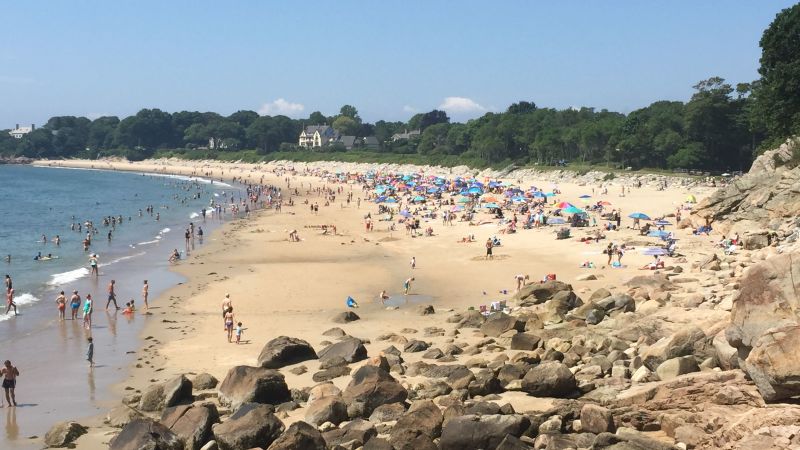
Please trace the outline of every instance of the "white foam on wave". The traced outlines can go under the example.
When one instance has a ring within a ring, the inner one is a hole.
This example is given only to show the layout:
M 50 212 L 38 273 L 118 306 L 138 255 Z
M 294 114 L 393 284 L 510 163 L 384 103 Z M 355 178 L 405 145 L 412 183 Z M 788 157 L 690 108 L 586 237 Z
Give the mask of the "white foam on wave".
M 162 235 L 167 233 L 171 231 L 171 229 L 169 228 L 163 228 L 159 233 L 159 235 Z
M 147 245 L 154 244 L 159 242 L 161 238 L 162 237 L 158 236 L 153 240 L 136 243 L 137 246 L 143 245 Z
M 17 306 L 18 310 L 22 307 L 40 301 L 40 299 L 36 297 L 29 293 L 23 293 L 14 296 L 14 302 Z M 14 314 L 10 312 L 9 314 L 2 314 L 1 315 L 2 311 L 0 311 L 0 321 L 8 320 L 14 317 Z
M 67 284 L 75 281 L 89 274 L 89 269 L 85 268 L 79 268 L 70 271 L 51 275 L 50 285 L 58 285 Z
M 194 212 L 190 214 L 189 218 L 192 219 L 200 217 L 200 214 L 196 212 Z
M 184 181 L 189 181 L 198 182 L 206 184 L 212 184 L 216 186 L 223 187 L 232 187 L 231 185 L 223 182 L 210 180 L 210 179 L 199 177 L 194 177 L 182 175 L 168 174 L 150 173 L 146 173 L 149 175 L 157 176 L 179 180 Z
M 98 264 L 98 266 L 103 267 L 104 267 L 118 263 L 127 260 L 142 256 L 146 254 L 146 252 L 141 252 L 125 256 L 118 258 L 115 259 L 103 264 Z

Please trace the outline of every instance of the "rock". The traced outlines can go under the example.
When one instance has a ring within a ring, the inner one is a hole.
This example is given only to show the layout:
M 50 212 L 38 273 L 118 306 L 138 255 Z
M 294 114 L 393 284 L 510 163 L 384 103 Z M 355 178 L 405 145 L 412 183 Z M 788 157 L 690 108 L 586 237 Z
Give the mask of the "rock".
M 185 450 L 198 450 L 207 442 L 212 438 L 212 425 L 219 422 L 219 415 L 217 409 L 212 403 L 200 405 L 184 405 L 168 408 L 162 416 L 161 423 L 165 425 L 185 443 Z
M 610 410 L 604 407 L 587 403 L 582 407 L 580 415 L 581 425 L 583 431 L 597 434 L 605 432 L 613 432 L 615 429 L 614 422 Z
M 337 338 L 344 337 L 347 333 L 342 329 L 338 327 L 334 327 L 327 330 L 322 333 L 323 336 L 325 336 Z
M 441 439 L 439 443 L 441 450 L 486 449 L 495 449 L 507 435 L 519 437 L 530 427 L 530 421 L 526 416 L 513 414 L 515 415 L 488 415 L 484 416 L 474 415 L 465 415 L 451 418 L 443 427 Z
M 606 313 L 604 309 L 600 308 L 591 308 L 586 314 L 585 320 L 587 324 L 591 325 L 595 325 L 601 322 L 605 317 Z
M 459 366 L 459 367 L 452 371 L 447 377 L 447 384 L 451 386 L 454 389 L 466 389 L 471 382 L 475 380 L 475 376 L 472 371 L 467 368 L 463 366 Z
M 645 365 L 651 370 L 655 370 L 658 366 L 666 360 L 682 356 L 686 356 L 694 354 L 696 348 L 707 344 L 708 340 L 704 332 L 698 326 L 690 326 L 678 331 L 669 337 L 663 338 L 651 345 L 641 354 Z
M 418 315 L 430 315 L 435 313 L 434 307 L 431 305 L 419 305 L 416 307 L 416 311 Z
M 280 336 L 269 341 L 263 348 L 258 358 L 258 365 L 268 369 L 276 369 L 309 360 L 317 359 L 316 353 L 309 343 L 300 339 L 284 336 Z
M 399 447 L 404 443 L 412 441 L 420 435 L 424 435 L 432 439 L 440 437 L 443 419 L 442 411 L 430 400 L 424 400 L 413 403 L 408 412 L 400 418 L 390 432 L 390 441 L 395 447 Z
M 312 387 L 308 392 L 307 402 L 312 403 L 317 400 L 324 397 L 333 396 L 341 396 L 341 390 L 331 382 L 322 382 Z
M 510 330 L 524 331 L 525 324 L 517 319 L 517 318 L 501 312 L 497 312 L 488 316 L 485 322 L 480 327 L 481 332 L 486 336 L 497 337 Z
M 212 389 L 216 388 L 219 382 L 213 375 L 206 373 L 202 373 L 193 378 L 192 383 L 193 389 L 198 390 L 203 390 Z
M 590 281 L 597 280 L 597 276 L 594 276 L 596 275 L 590 273 L 586 273 L 578 276 L 574 279 L 577 281 Z
M 383 369 L 373 366 L 363 366 L 353 374 L 353 378 L 341 396 L 347 405 L 348 414 L 351 418 L 360 417 L 369 417 L 377 406 L 391 403 L 404 402 L 408 396 L 408 391 Z
M 533 334 L 527 333 L 516 333 L 511 339 L 511 343 L 510 348 L 513 350 L 522 350 L 531 351 L 537 348 L 541 339 L 540 337 Z
M 352 370 L 349 366 L 343 365 L 344 366 L 331 367 L 331 368 L 316 372 L 312 376 L 312 380 L 319 383 L 329 381 L 339 377 L 345 376 L 350 374 Z
M 467 389 L 471 397 L 480 396 L 485 396 L 491 394 L 502 392 L 502 387 L 493 370 L 486 369 L 478 372 L 475 376 L 475 380 L 471 381 Z
M 631 377 L 631 381 L 635 383 L 643 383 L 655 380 L 653 374 L 646 366 L 642 365 L 642 366 L 635 370 Z
M 406 413 L 406 409 L 403 403 L 394 403 L 392 404 L 386 404 L 377 407 L 369 417 L 370 422 L 377 423 L 396 421 Z
M 563 424 L 563 418 L 559 415 L 553 415 L 539 425 L 538 430 L 539 435 L 547 434 L 560 434 L 562 430 Z
M 267 450 L 326 450 L 326 445 L 321 433 L 313 426 L 301 420 L 290 425 L 287 430 L 271 444 Z
M 432 348 L 434 349 L 430 349 L 423 354 L 422 358 L 425 359 L 439 359 L 444 357 L 445 356 L 443 351 L 437 348 Z
M 361 340 L 354 338 L 346 338 L 323 349 L 318 353 L 321 365 L 336 358 L 341 358 L 348 363 L 358 362 L 367 358 L 367 351 Z
M 358 315 L 352 311 L 345 311 L 335 315 L 331 320 L 335 323 L 342 323 L 342 324 L 351 322 L 361 319 Z
M 318 426 L 326 422 L 330 422 L 337 426 L 342 422 L 348 419 L 347 406 L 341 398 L 337 396 L 329 396 L 320 398 L 309 404 L 305 414 L 304 420 L 309 423 Z
M 606 298 L 611 296 L 612 295 L 610 291 L 609 291 L 605 288 L 600 288 L 596 290 L 590 295 L 588 302 L 590 303 L 605 299 Z
M 304 365 L 299 365 L 301 366 L 294 367 L 290 369 L 289 368 L 289 372 L 295 375 L 300 375 L 304 374 L 308 372 L 308 368 Z
M 702 429 L 696 426 L 690 425 L 683 425 L 677 427 L 674 432 L 675 441 L 681 442 L 687 445 L 687 448 L 694 448 L 709 440 L 712 437 Z
M 163 425 L 149 418 L 144 418 L 140 419 L 135 419 L 123 427 L 119 434 L 109 441 L 109 450 L 130 450 L 147 449 L 170 450 L 184 450 L 184 444 L 180 438 Z
M 520 303 L 522 306 L 542 303 L 553 298 L 557 293 L 565 291 L 571 292 L 572 288 L 570 285 L 559 281 L 552 280 L 542 283 L 531 283 L 521 289 L 512 299 Z
M 234 410 L 244 403 L 262 403 L 276 405 L 291 400 L 291 395 L 286 384 L 284 377 L 281 373 L 275 370 L 260 367 L 236 366 L 229 370 L 219 389 L 219 399 L 221 404 L 228 405 Z
M 794 397 L 800 394 L 800 357 L 797 352 L 800 344 L 800 325 L 787 325 L 767 330 L 758 340 L 744 363 L 743 368 L 754 382 L 765 401 L 773 402 Z
M 428 349 L 429 345 L 428 343 L 414 339 L 407 343 L 404 347 L 404 351 L 411 353 L 424 351 Z
M 192 384 L 185 375 L 180 375 L 164 383 L 163 392 L 163 407 L 169 407 L 185 403 L 191 403 L 193 399 L 192 394 L 193 385 Z
M 567 366 L 559 362 L 551 361 L 540 364 L 530 369 L 524 377 L 522 381 L 522 390 L 533 396 L 540 397 L 552 397 L 565 398 L 574 395 L 577 391 L 577 384 L 574 376 Z
M 284 430 L 284 425 L 272 412 L 272 408 L 266 405 L 254 403 L 246 403 L 240 406 L 224 423 L 213 425 L 213 433 L 220 450 L 234 450 L 256 448 L 268 448 L 281 434 Z
M 693 372 L 699 371 L 700 369 L 693 356 L 682 356 L 684 357 L 672 358 L 662 363 L 657 367 L 656 372 L 660 380 L 665 381 L 671 380 L 681 375 Z
M 144 417 L 137 410 L 126 405 L 120 405 L 110 410 L 107 414 L 104 420 L 104 423 L 112 427 L 119 428 L 123 427 L 133 420 Z
M 533 450 L 534 447 L 527 444 L 517 437 L 509 434 L 505 436 L 505 437 L 495 449 L 496 450 Z
M 358 418 L 337 429 L 332 430 L 323 433 L 323 437 L 328 448 L 335 448 L 339 445 L 343 446 L 349 443 L 354 444 L 347 447 L 355 449 L 363 445 L 378 434 L 375 428 L 369 421 Z
M 88 432 L 87 428 L 74 421 L 67 421 L 57 423 L 46 433 L 44 441 L 47 446 L 53 448 L 59 448 L 66 447 L 74 442 L 79 437 Z
M 474 310 L 470 310 L 465 313 L 459 322 L 458 328 L 480 328 L 482 324 L 487 320 L 479 311 Z
M 138 409 L 147 412 L 153 412 L 158 411 L 164 407 L 164 397 L 163 393 L 164 387 L 162 383 L 150 385 L 143 393 L 138 403 Z

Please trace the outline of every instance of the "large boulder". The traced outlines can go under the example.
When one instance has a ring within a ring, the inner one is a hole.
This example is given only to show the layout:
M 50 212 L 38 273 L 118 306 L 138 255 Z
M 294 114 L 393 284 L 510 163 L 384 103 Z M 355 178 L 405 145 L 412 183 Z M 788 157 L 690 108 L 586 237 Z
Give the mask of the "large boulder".
M 349 445 L 345 448 L 356 448 L 362 446 L 377 435 L 377 431 L 372 423 L 362 419 L 358 418 L 337 429 L 335 429 L 322 434 L 328 448 L 340 448 L 339 446 Z
M 115 428 L 121 428 L 136 419 L 144 417 L 139 411 L 127 405 L 123 404 L 108 411 L 104 420 L 105 424 Z
M 255 403 L 247 403 L 242 405 L 224 422 L 213 426 L 214 437 L 220 450 L 234 450 L 256 448 L 268 448 L 281 434 L 284 430 L 284 424 L 273 414 L 271 406 Z
M 300 339 L 284 336 L 280 336 L 269 341 L 262 350 L 258 358 L 258 365 L 265 368 L 272 369 L 277 369 L 286 366 L 317 358 L 316 352 L 308 342 Z
M 743 367 L 755 384 L 765 401 L 773 402 L 800 395 L 800 356 L 797 350 L 800 346 L 800 325 L 787 325 L 768 330 L 761 336 L 745 361 Z
M 441 433 L 443 418 L 442 412 L 437 405 L 430 400 L 422 400 L 412 404 L 407 413 L 400 418 L 390 432 L 390 441 L 395 447 L 399 447 L 404 443 L 413 441 L 420 435 L 424 435 L 432 439 L 439 437 Z
M 577 384 L 574 376 L 567 366 L 560 362 L 554 361 L 548 361 L 540 364 L 530 369 L 526 374 L 522 380 L 522 390 L 536 397 L 551 397 L 564 398 L 573 396 L 577 391 Z
M 612 415 L 609 409 L 595 404 L 584 404 L 580 412 L 581 427 L 583 431 L 597 434 L 605 432 L 614 432 L 614 423 Z
M 180 405 L 175 407 L 167 408 L 162 415 L 161 422 L 166 426 L 182 440 L 184 441 L 186 450 L 198 450 L 210 440 L 212 436 L 212 425 L 219 422 L 219 415 L 216 407 L 211 403 L 200 405 Z
M 539 336 L 529 333 L 517 333 L 512 337 L 510 347 L 513 350 L 520 350 L 531 351 L 537 348 L 541 340 Z
M 668 381 L 685 374 L 695 372 L 701 370 L 693 356 L 681 356 L 683 357 L 672 358 L 665 361 L 658 366 L 655 371 L 661 381 Z
M 542 303 L 553 298 L 557 293 L 565 291 L 572 291 L 571 285 L 558 281 L 553 280 L 542 283 L 533 283 L 523 287 L 512 299 L 518 302 L 523 306 Z
M 332 319 L 333 322 L 338 323 L 347 323 L 355 321 L 361 319 L 358 315 L 352 311 L 342 311 L 344 312 L 337 313 Z
M 139 450 L 143 449 L 172 450 L 184 450 L 184 442 L 174 433 L 160 423 L 148 418 L 142 418 L 133 420 L 123 427 L 119 434 L 110 441 L 109 446 L 109 450 Z
M 354 338 L 346 338 L 323 349 L 318 353 L 321 365 L 325 365 L 329 368 L 328 364 L 340 358 L 347 363 L 357 362 L 367 358 L 367 351 L 361 340 Z
M 303 421 L 298 421 L 289 426 L 283 434 L 271 444 L 267 450 L 325 450 L 326 446 L 325 442 L 319 430 L 313 426 Z
M 655 371 L 660 364 L 669 359 L 696 354 L 696 349 L 702 349 L 709 343 L 709 339 L 703 331 L 703 330 L 696 326 L 690 326 L 680 330 L 668 337 L 663 338 L 648 347 L 641 355 L 644 363 L 650 370 Z
M 347 404 L 338 396 L 325 396 L 310 403 L 306 411 L 304 420 L 309 423 L 318 426 L 328 422 L 338 425 L 342 422 L 348 419 Z
M 291 400 L 291 395 L 282 374 L 277 371 L 260 367 L 242 366 L 235 366 L 229 370 L 219 389 L 219 398 L 221 403 L 229 406 L 234 410 L 244 403 L 262 403 L 276 405 Z
M 341 396 L 347 405 L 348 415 L 352 418 L 361 417 L 368 418 L 379 405 L 402 402 L 408 398 L 408 391 L 381 367 L 367 365 L 361 367 L 353 374 L 353 378 Z
M 201 390 L 212 389 L 216 388 L 219 383 L 218 379 L 212 375 L 207 373 L 202 373 L 193 378 L 192 383 L 193 389 L 197 390 Z
M 87 428 L 74 421 L 66 421 L 55 424 L 45 435 L 45 443 L 48 447 L 57 448 L 67 447 L 79 437 L 87 432 Z
M 152 412 L 159 411 L 165 408 L 177 405 L 183 403 L 190 403 L 192 400 L 192 382 L 187 379 L 183 374 L 166 382 L 152 385 L 144 391 L 139 401 L 138 407 L 141 411 Z
M 496 312 L 487 317 L 486 321 L 480 326 L 480 330 L 485 336 L 498 337 L 502 334 L 510 330 L 524 331 L 525 324 L 517 318 L 501 312 Z
M 464 415 L 451 418 L 443 427 L 440 442 L 440 450 L 487 449 L 495 449 L 508 434 L 518 438 L 530 427 L 530 420 L 524 415 L 510 414 L 512 415 Z

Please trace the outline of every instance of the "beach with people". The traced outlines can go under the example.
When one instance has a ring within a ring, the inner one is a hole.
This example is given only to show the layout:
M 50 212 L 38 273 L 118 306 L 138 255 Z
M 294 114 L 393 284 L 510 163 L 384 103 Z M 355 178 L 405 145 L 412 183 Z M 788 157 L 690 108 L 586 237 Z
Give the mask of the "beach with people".
M 280 163 L 256 165 L 210 162 L 145 161 L 141 163 L 84 161 L 53 161 L 40 164 L 199 176 L 246 185 L 264 184 L 281 187 L 281 206 L 254 210 L 248 219 L 229 222 L 206 238 L 206 245 L 170 267 L 187 280 L 149 302 L 157 307 L 143 329 L 144 345 L 113 392 L 136 409 L 151 388 L 183 376 L 190 379 L 206 373 L 221 381 L 235 365 L 257 366 L 263 345 L 282 335 L 308 341 L 318 352 L 333 340 L 322 332 L 343 327 L 348 335 L 361 339 L 369 356 L 382 355 L 391 343 L 402 349 L 410 341 L 426 340 L 426 347 L 479 346 L 485 335 L 445 330 L 453 314 L 520 310 L 519 294 L 541 283 L 568 283 L 575 294 L 588 299 L 595 291 L 628 292 L 627 282 L 642 275 L 642 267 L 652 267 L 648 274 L 692 265 L 693 260 L 712 252 L 720 239 L 676 223 L 676 211 L 688 217 L 696 204 L 716 189 L 701 178 L 625 175 L 609 180 L 541 173 L 504 177 L 451 175 L 443 168 L 405 167 L 400 171 L 377 166 L 361 166 L 358 172 L 335 163 L 298 164 Z M 307 361 L 280 370 L 289 388 L 302 389 L 329 379 L 342 390 L 350 383 L 349 371 L 325 375 L 318 361 Z M 79 449 L 108 443 L 115 430 L 104 415 L 85 423 L 90 432 L 76 441 Z M 724 313 L 712 309 L 694 318 L 687 308 L 675 306 L 675 320 L 704 324 Z M 518 410 L 551 407 L 551 403 L 532 398 L 503 396 Z M 280 414 L 286 426 L 305 417 L 305 406 Z M 331 317 L 353 312 L 361 319 L 337 325 Z M 422 381 L 419 377 L 393 373 L 409 388 Z M 423 360 L 423 353 L 402 353 L 407 365 Z M 701 289 L 702 281 L 688 279 L 686 289 Z M 466 358 L 452 355 L 444 358 L 464 364 Z M 642 234 L 642 222 L 653 228 Z M 663 306 L 646 302 L 645 309 Z M 417 228 L 431 229 L 430 233 L 416 232 Z M 665 266 L 652 264 L 656 256 Z M 107 414 L 120 414 L 119 406 Z M 563 317 L 554 323 L 568 325 Z M 220 414 L 228 412 L 220 402 Z

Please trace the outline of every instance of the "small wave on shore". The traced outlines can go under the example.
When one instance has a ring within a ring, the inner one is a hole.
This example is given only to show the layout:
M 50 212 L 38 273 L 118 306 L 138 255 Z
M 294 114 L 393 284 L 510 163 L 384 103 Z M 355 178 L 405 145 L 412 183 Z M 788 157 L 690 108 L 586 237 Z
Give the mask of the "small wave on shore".
M 85 268 L 79 268 L 67 272 L 59 273 L 51 275 L 51 279 L 48 284 L 55 286 L 66 284 L 73 282 L 89 274 L 89 269 Z
M 115 259 L 103 264 L 99 264 L 99 267 L 106 267 L 120 262 L 142 256 L 146 254 L 146 252 L 141 252 L 137 253 L 121 257 Z
M 40 299 L 29 293 L 23 293 L 14 297 L 14 302 L 19 310 L 21 307 L 32 304 L 36 302 L 40 301 Z M 15 315 L 12 313 L 7 314 L 0 314 L 0 321 L 10 320 Z
M 196 212 L 194 212 L 190 214 L 189 218 L 192 219 L 199 218 L 200 216 L 200 214 Z

